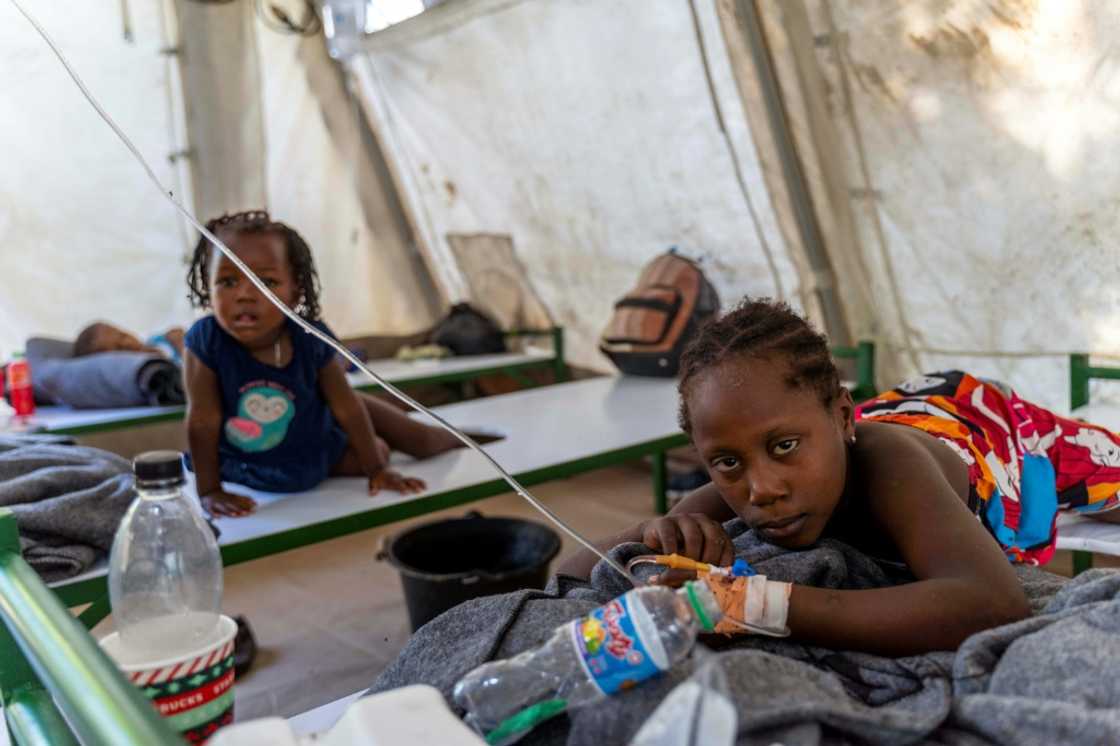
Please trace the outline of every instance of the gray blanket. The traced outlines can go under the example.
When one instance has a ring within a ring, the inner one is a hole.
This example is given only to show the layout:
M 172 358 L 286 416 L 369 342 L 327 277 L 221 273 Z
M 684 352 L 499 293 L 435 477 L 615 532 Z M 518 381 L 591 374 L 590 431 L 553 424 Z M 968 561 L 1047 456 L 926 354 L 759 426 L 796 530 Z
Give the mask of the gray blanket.
M 181 405 L 186 402 L 179 366 L 157 353 L 120 351 L 105 352 L 72 358 L 72 343 L 44 338 L 33 338 L 26 343 L 35 398 L 42 403 L 67 405 L 77 409 L 92 409 L 121 407 Z
M 740 715 L 738 745 L 892 744 L 1118 744 L 1120 733 L 1120 571 L 1093 570 L 1069 580 L 1032 568 L 1018 569 L 1035 614 L 1032 618 L 972 636 L 957 650 L 896 659 L 811 647 L 784 640 L 745 636 L 715 652 L 726 675 Z M 472 601 L 449 611 L 418 630 L 397 660 L 374 681 L 370 693 L 415 683 L 431 683 L 449 697 L 452 686 L 467 671 L 487 660 L 507 657 L 542 643 L 555 628 L 629 588 L 605 563 L 598 564 L 589 583 L 555 577 L 545 591 L 524 591 Z M 759 541 L 739 520 L 728 523 L 738 553 L 771 578 L 823 587 L 856 589 L 887 586 L 908 580 L 904 568 L 875 560 L 828 539 L 809 551 L 790 553 Z M 587 707 L 539 726 L 523 743 L 585 745 L 626 744 L 664 696 L 692 672 L 692 661 L 613 699 L 601 707 Z M 612 551 L 622 561 L 648 549 L 629 543 Z
M 119 456 L 93 448 L 36 442 L 0 435 L 0 505 L 12 509 L 18 524 L 24 558 L 49 582 L 77 575 L 89 568 L 101 555 L 110 549 L 116 529 L 134 496 L 129 462 Z

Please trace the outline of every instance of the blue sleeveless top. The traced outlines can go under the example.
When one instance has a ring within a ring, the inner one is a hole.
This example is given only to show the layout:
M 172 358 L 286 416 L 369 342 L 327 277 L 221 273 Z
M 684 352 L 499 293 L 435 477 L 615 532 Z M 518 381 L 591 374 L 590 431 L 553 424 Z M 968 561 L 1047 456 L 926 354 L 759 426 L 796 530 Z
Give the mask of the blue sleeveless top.
M 347 436 L 333 416 L 319 386 L 319 371 L 333 359 L 336 351 L 304 331 L 289 319 L 285 319 L 293 346 L 291 361 L 286 366 L 276 367 L 257 360 L 243 346 L 221 328 L 212 314 L 195 322 L 185 335 L 185 346 L 218 377 L 222 406 L 223 426 L 219 444 L 220 479 L 267 492 L 293 492 L 309 490 L 324 480 L 346 450 Z M 316 328 L 335 337 L 323 322 L 311 322 Z

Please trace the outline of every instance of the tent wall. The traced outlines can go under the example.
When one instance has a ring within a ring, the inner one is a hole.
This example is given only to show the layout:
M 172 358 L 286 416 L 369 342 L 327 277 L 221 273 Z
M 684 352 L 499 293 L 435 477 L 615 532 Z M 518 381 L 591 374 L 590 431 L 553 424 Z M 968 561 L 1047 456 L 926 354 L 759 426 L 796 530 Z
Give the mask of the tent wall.
M 185 6 L 182 0 L 128 5 L 134 41 L 124 41 L 119 7 L 93 0 L 34 8 L 92 88 L 171 188 L 199 205 L 202 216 L 263 204 L 306 235 L 321 267 L 327 320 L 342 334 L 415 331 L 435 319 L 443 303 L 479 294 L 479 249 L 510 257 L 506 270 L 570 330 L 573 363 L 608 368 L 594 347 L 614 300 L 629 289 L 645 262 L 672 244 L 704 258 L 727 306 L 745 294 L 783 296 L 822 322 L 821 289 L 829 283 L 838 291 L 848 335 L 879 341 L 884 384 L 916 370 L 958 366 L 1009 381 L 1033 399 L 1060 408 L 1066 403 L 1066 352 L 1120 353 L 1120 262 L 1115 248 L 1118 176 L 1109 159 L 1120 113 L 1119 7 L 1089 0 L 915 0 L 700 0 L 650 3 L 646 0 L 455 0 L 366 39 L 363 53 L 347 65 L 360 100 L 349 98 L 343 73 L 326 58 L 321 39 L 277 34 L 247 12 L 250 3 Z M 145 332 L 188 320 L 182 260 L 194 241 L 13 7 L 0 4 L 1 132 L 9 154 L 0 175 L 0 355 L 14 350 L 31 334 L 69 335 L 99 317 Z M 828 261 L 823 272 L 805 245 L 773 118 L 738 14 L 756 10 L 793 148 Z M 178 73 L 182 73 L 189 137 L 180 132 Z M 183 149 L 191 154 L 189 170 L 168 158 Z
M 801 274 L 809 280 L 803 287 L 805 311 L 839 344 L 852 344 L 852 330 L 849 315 L 840 303 L 835 270 L 824 240 L 829 214 L 819 214 L 814 202 L 811 178 L 817 171 L 806 172 L 816 161 L 807 161 L 805 150 L 813 142 L 799 144 L 792 126 L 799 121 L 791 118 L 775 58 L 775 47 L 787 50 L 790 46 L 781 26 L 767 30 L 763 15 L 754 0 L 720 0 L 716 4 L 723 36 L 753 136 L 758 144 L 758 157 L 786 245 Z
M 1061 409 L 1068 401 L 1066 352 L 1080 350 L 1120 354 L 1120 254 L 1115 244 L 1120 221 L 1116 198 L 1120 177 L 1111 157 L 1120 120 L 1120 62 L 1114 42 L 1120 33 L 1120 5 L 1089 0 L 972 1 L 806 0 L 825 88 L 827 112 L 841 139 L 864 261 L 873 268 L 875 300 L 900 297 L 908 329 L 884 327 L 884 342 L 896 350 L 915 347 L 923 369 L 966 368 L 1011 382 L 1027 397 Z M 895 267 L 894 289 L 882 268 L 885 257 Z
M 182 259 L 188 242 L 171 207 L 156 192 L 141 169 L 86 102 L 35 31 L 10 3 L 0 3 L 0 66 L 6 81 L 0 88 L 0 140 L 6 149 L 0 174 L 0 358 L 23 346 L 26 337 L 34 334 L 72 336 L 87 323 L 102 317 L 145 333 L 188 318 Z M 130 3 L 134 42 L 124 41 L 119 6 L 98 0 L 74 0 L 64 3 L 32 3 L 30 7 L 94 92 L 150 161 L 162 182 L 176 189 L 176 172 L 168 156 L 178 149 L 168 95 L 171 67 L 159 50 L 166 45 L 158 2 Z
M 254 5 L 248 2 L 205 4 L 192 0 L 174 0 L 179 28 L 177 58 L 183 81 L 183 95 L 191 150 L 189 160 L 194 186 L 194 201 L 201 221 L 226 212 L 257 208 L 265 203 L 268 190 L 266 179 L 266 142 L 260 88 L 262 73 L 258 52 Z
M 439 297 L 413 244 L 384 166 L 337 66 L 326 57 L 322 39 L 277 34 L 263 26 L 249 1 L 220 6 L 171 0 L 127 4 L 133 41 L 124 40 L 122 6 L 98 0 L 37 4 L 32 9 L 97 97 L 147 158 L 159 178 L 204 220 L 222 213 L 263 206 L 301 232 L 313 248 L 322 280 L 324 316 L 339 334 L 406 333 L 428 327 L 440 313 Z M 0 134 L 7 150 L 0 182 L 0 360 L 23 345 L 29 335 L 72 337 L 87 323 L 102 318 L 145 335 L 174 324 L 189 324 L 195 315 L 186 299 L 186 262 L 197 237 L 165 202 L 109 128 L 98 118 L 33 29 L 9 4 L 0 3 L 0 60 L 7 82 L 0 90 Z
M 205 180 L 196 179 L 196 196 L 203 219 L 238 210 L 266 207 L 274 218 L 295 227 L 311 246 L 323 288 L 323 318 L 341 335 L 409 333 L 430 325 L 440 312 L 437 294 L 415 249 L 379 153 L 336 65 L 327 56 L 323 39 L 276 32 L 265 25 L 250 2 L 211 6 L 180 0 L 189 11 L 181 15 L 181 37 L 195 40 L 193 48 L 210 47 L 207 56 L 183 54 L 182 67 L 187 89 L 201 102 L 191 120 L 192 158 L 198 173 L 208 174 Z M 239 184 L 240 190 L 220 190 L 221 202 L 208 192 L 210 185 Z M 227 121 L 241 112 L 237 127 Z M 235 43 L 233 55 L 221 51 Z
M 688 2 L 570 0 L 562 3 L 456 0 L 367 39 L 366 53 L 352 63 L 375 126 L 383 133 L 431 258 L 451 298 L 468 292 L 447 242 L 447 234 L 508 233 L 533 285 L 558 322 L 569 327 L 573 362 L 593 367 L 608 368 L 595 343 L 616 299 L 628 290 L 645 263 L 672 244 L 704 257 L 726 305 L 747 294 L 776 295 L 779 284 L 787 297 L 799 301 L 799 279 L 774 218 L 727 56 L 713 2 L 697 1 L 696 24 Z M 719 102 L 726 130 L 721 128 L 713 100 Z
M 336 64 L 328 57 L 322 37 L 302 37 L 275 33 L 258 22 L 257 33 L 264 74 L 260 95 L 263 102 L 267 162 L 268 207 L 275 218 L 294 226 L 311 245 L 322 284 L 324 317 L 339 335 L 404 334 L 428 327 L 442 312 L 439 296 L 416 249 L 375 142 L 367 129 L 358 102 L 347 94 L 345 82 Z

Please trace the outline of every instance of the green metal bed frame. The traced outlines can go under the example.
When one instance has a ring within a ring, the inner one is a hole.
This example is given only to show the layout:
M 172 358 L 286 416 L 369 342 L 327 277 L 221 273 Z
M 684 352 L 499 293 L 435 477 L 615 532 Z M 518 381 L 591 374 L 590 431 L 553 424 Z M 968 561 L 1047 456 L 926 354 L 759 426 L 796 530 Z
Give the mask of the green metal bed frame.
M 21 557 L 14 515 L 0 508 L 0 613 L 7 631 L 0 629 L 0 690 L 10 733 L 15 744 L 109 744 L 125 746 L 182 743 L 136 689 L 124 679 L 86 630 L 110 613 L 105 575 L 49 589 Z M 229 566 L 507 492 L 506 482 L 496 479 L 337 519 L 332 519 L 221 547 L 223 565 Z M 653 478 L 658 511 L 666 512 L 666 451 L 689 443 L 684 432 L 626 447 L 515 475 L 526 487 L 649 456 L 653 458 Z M 874 394 L 874 346 L 861 342 L 857 347 L 833 349 L 835 357 L 856 359 L 859 379 L 853 392 L 858 400 Z M 66 607 L 89 605 L 78 617 L 71 616 Z
M 1103 379 L 1120 380 L 1120 368 L 1094 366 L 1090 364 L 1090 355 L 1077 353 L 1070 355 L 1069 375 L 1070 379 L 1070 408 L 1071 412 L 1088 404 L 1090 397 L 1090 388 L 1089 384 L 1091 379 Z M 1076 549 L 1073 553 L 1073 571 L 1074 575 L 1091 568 L 1093 563 L 1093 553 Z
M 856 385 L 851 392 L 854 401 L 858 403 L 868 399 L 879 393 L 875 381 L 875 350 L 874 343 L 869 341 L 861 341 L 854 347 L 832 347 L 833 358 L 846 359 L 854 359 L 856 363 Z
M 8 731 L 13 743 L 22 746 L 69 746 L 73 744 L 128 746 L 183 745 L 183 740 L 159 716 L 150 702 L 126 678 L 21 557 L 18 532 L 14 515 L 8 509 L 0 509 L 0 648 L 0 695 Z
M 565 347 L 563 327 L 558 326 L 543 330 L 514 330 L 503 333 L 508 338 L 531 337 L 552 337 L 553 355 L 548 358 L 482 368 L 416 376 L 389 382 L 401 388 L 418 386 L 469 382 L 485 376 L 497 374 L 508 374 L 526 388 L 535 384 L 523 374 L 531 370 L 552 368 L 556 382 L 568 381 L 569 373 L 564 355 Z M 79 435 L 104 432 L 184 419 L 185 406 L 171 411 L 139 415 L 109 422 L 58 428 L 50 431 L 56 434 Z M 358 391 L 373 392 L 382 389 L 379 384 L 371 382 L 355 386 Z

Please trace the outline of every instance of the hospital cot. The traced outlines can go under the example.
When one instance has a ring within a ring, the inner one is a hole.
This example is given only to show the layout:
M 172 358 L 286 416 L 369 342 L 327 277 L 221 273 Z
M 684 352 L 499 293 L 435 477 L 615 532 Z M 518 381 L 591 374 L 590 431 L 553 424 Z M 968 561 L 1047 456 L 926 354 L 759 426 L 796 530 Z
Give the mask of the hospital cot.
M 530 349 L 520 352 L 453 357 L 435 360 L 402 361 L 391 359 L 370 361 L 367 365 L 389 383 L 401 388 L 452 383 L 459 384 L 496 374 L 510 375 L 524 386 L 532 383 L 524 374 L 530 371 L 551 369 L 557 382 L 568 380 L 569 373 L 564 357 L 564 334 L 562 326 L 545 330 L 519 330 L 506 332 L 507 339 L 522 337 L 550 337 L 552 350 Z M 94 409 L 75 409 L 64 406 L 45 406 L 38 409 L 31 422 L 34 428 L 53 434 L 84 435 L 183 419 L 185 410 L 184 406 L 159 406 Z M 346 375 L 354 389 L 370 392 L 378 391 L 381 387 L 359 370 Z

